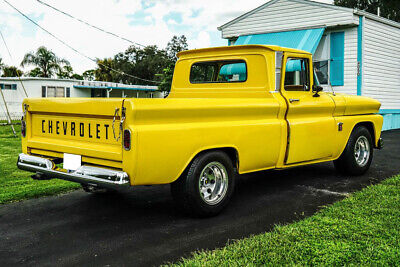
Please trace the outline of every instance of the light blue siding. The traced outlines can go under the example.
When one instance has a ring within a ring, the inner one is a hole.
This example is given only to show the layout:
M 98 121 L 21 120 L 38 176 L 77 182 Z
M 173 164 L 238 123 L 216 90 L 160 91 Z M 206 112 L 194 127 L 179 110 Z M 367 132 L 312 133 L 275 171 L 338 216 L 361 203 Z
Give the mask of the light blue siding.
M 398 114 L 382 114 L 384 118 L 383 128 L 382 130 L 400 129 L 400 113 L 396 113 Z
M 332 32 L 331 35 L 330 54 L 331 54 L 330 77 L 331 85 L 334 86 L 343 86 L 344 84 L 344 46 L 345 42 L 344 37 L 345 36 L 344 32 Z
M 380 112 L 384 119 L 383 127 L 382 130 L 400 129 L 400 109 L 381 109 Z

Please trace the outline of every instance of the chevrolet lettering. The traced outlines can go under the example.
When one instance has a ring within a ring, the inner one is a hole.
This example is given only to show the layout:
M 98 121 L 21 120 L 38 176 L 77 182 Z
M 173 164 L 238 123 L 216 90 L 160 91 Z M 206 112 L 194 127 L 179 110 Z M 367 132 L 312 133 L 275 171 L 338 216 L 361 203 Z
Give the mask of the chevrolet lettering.
M 23 121 L 22 152 L 18 158 L 18 168 L 34 173 L 33 178 L 38 180 L 58 178 L 80 183 L 86 191 L 95 192 L 127 186 L 170 184 L 173 197 L 185 212 L 198 216 L 210 216 L 218 214 L 225 208 L 233 194 L 237 175 L 269 169 L 284 169 L 332 160 L 338 171 L 351 175 L 361 175 L 369 169 L 375 148 L 382 148 L 381 132 L 383 119 L 379 114 L 380 102 L 370 98 L 323 91 L 314 72 L 312 56 L 309 52 L 274 46 L 244 45 L 193 50 L 181 52 L 175 68 L 170 95 L 166 99 L 71 98 L 27 98 L 22 107 L 26 110 Z M 59 167 L 62 161 L 69 169 Z
M 76 136 L 83 137 L 87 136 L 90 138 L 94 138 L 101 139 L 101 133 L 105 132 L 104 133 L 105 140 L 109 138 L 109 124 L 90 123 L 85 123 L 74 121 L 70 121 L 48 120 L 42 119 L 41 124 L 42 134 L 54 134 L 74 137 Z M 53 132 L 53 125 L 55 126 Z

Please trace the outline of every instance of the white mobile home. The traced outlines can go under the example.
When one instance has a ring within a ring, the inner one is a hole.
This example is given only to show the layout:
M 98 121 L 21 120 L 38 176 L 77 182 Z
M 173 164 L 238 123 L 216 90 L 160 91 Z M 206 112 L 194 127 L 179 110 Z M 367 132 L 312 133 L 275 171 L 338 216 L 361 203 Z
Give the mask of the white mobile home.
M 219 27 L 223 38 L 227 39 L 229 45 L 255 44 L 263 44 L 276 45 L 309 51 L 314 54 L 314 63 L 319 81 L 328 92 L 332 87 L 334 91 L 371 97 L 380 100 L 382 104 L 380 112 L 384 117 L 384 130 L 400 128 L 400 23 L 395 22 L 363 11 L 305 0 L 273 0 Z
M 20 119 L 22 112 L 22 102 L 25 97 L 24 87 L 28 97 L 122 97 L 157 98 L 164 97 L 163 93 L 159 91 L 157 86 L 131 85 L 116 83 L 97 81 L 90 81 L 63 79 L 24 77 L 20 79 L 16 77 L 6 78 L 0 77 L 0 87 L 2 91 L 12 119 Z M 4 103 L 0 98 L 0 120 L 6 120 L 6 111 Z

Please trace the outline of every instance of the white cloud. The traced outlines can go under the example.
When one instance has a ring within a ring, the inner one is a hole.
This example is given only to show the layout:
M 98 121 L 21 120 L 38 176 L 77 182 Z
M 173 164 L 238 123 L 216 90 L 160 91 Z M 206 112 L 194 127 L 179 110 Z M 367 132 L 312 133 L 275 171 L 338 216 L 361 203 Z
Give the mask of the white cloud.
M 186 34 L 190 48 L 199 48 L 209 46 L 217 41 L 213 39 L 217 34 L 217 27 L 238 16 L 268 1 L 265 0 L 234 1 L 230 0 L 145 0 L 105 0 L 101 1 L 95 0 L 42 0 L 60 9 L 86 21 L 139 43 L 146 45 L 154 44 L 164 48 L 168 41 L 175 35 Z M 115 54 L 124 50 L 128 47 L 129 43 L 100 32 L 61 14 L 32 0 L 7 0 L 13 5 L 37 21 L 44 27 L 72 46 L 88 56 L 95 58 L 111 57 Z M 0 29 L 5 36 L 15 61 L 10 61 L 3 44 L 0 43 L 0 55 L 7 64 L 19 65 L 26 52 L 36 50 L 39 46 L 43 45 L 51 49 L 59 56 L 68 59 L 71 63 L 75 71 L 80 72 L 95 67 L 94 63 L 69 49 L 50 36 L 27 21 L 2 1 L 0 1 Z M 319 0 L 323 2 L 331 2 L 331 0 Z
M 201 48 L 210 46 L 210 44 L 211 42 L 209 33 L 206 31 L 202 31 L 198 34 L 197 38 L 191 41 L 191 48 L 195 49 L 196 48 Z

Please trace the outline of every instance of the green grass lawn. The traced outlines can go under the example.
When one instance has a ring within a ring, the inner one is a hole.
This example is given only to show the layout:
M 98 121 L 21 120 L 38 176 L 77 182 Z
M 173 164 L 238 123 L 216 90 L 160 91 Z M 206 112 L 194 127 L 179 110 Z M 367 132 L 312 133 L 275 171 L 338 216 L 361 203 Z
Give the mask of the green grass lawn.
M 20 137 L 16 138 L 13 137 L 12 131 L 10 126 L 0 126 L 0 204 L 36 197 L 55 194 L 68 191 L 80 187 L 78 184 L 60 180 L 40 181 L 36 181 L 30 178 L 31 173 L 17 169 L 16 164 L 17 157 L 21 150 Z M 20 134 L 20 125 L 14 125 L 14 126 L 19 136 Z
M 281 265 L 301 266 L 305 265 L 340 266 L 346 265 L 363 266 L 400 266 L 400 175 L 386 180 L 380 184 L 368 187 L 339 202 L 325 208 L 313 216 L 292 224 L 281 226 L 276 226 L 273 231 L 237 241 L 223 248 L 212 251 L 195 253 L 192 258 L 183 260 L 176 265 L 187 266 L 253 266 L 268 265 L 272 266 Z

